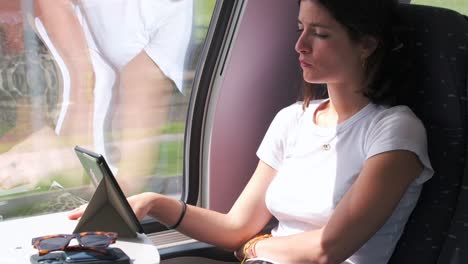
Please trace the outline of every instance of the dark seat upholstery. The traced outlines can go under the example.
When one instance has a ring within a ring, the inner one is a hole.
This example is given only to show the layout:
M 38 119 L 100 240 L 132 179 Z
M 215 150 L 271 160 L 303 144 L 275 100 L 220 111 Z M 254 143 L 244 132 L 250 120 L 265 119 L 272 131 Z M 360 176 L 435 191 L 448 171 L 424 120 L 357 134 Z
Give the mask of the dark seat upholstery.
M 458 254 L 456 264 L 468 263 L 468 176 L 467 172 L 468 112 L 467 108 L 468 64 L 468 22 L 464 16 L 450 10 L 424 6 L 402 4 L 399 9 L 402 22 L 402 30 L 397 34 L 403 43 L 412 63 L 411 70 L 412 85 L 400 95 L 399 102 L 410 106 L 427 127 L 429 154 L 435 173 L 432 179 L 425 184 L 418 204 L 410 219 L 393 255 L 390 264 L 421 263 L 425 264 L 436 263 L 452 263 L 454 252 Z

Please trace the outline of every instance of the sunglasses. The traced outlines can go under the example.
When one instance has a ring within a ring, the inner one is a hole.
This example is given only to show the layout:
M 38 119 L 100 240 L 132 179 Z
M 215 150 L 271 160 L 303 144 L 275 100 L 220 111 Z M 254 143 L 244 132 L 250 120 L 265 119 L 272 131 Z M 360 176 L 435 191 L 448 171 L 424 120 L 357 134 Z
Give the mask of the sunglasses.
M 103 254 L 107 254 L 108 252 L 106 249 L 109 245 L 115 243 L 117 238 L 117 233 L 113 232 L 81 232 L 83 233 L 69 234 L 62 234 L 52 235 L 37 237 L 32 239 L 32 243 L 33 247 L 39 250 L 39 256 L 42 256 L 51 252 L 56 251 L 65 251 L 88 250 L 95 251 Z M 72 239 L 77 239 L 78 245 L 69 246 L 69 244 Z

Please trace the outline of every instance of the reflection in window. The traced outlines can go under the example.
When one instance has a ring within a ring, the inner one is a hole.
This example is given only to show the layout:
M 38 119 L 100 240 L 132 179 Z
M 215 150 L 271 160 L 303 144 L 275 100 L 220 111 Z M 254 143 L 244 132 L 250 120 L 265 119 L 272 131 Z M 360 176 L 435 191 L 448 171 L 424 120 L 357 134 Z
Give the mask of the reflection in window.
M 468 2 L 465 0 L 412 0 L 411 3 L 413 4 L 417 4 L 424 5 L 441 7 L 451 9 L 459 12 L 465 15 L 468 15 Z
M 88 201 L 94 189 L 72 150 L 76 144 L 104 155 L 109 162 L 121 186 L 127 195 L 143 191 L 153 191 L 179 196 L 183 188 L 183 143 L 188 104 L 197 62 L 202 49 L 214 6 L 215 0 L 157 0 L 34 0 L 28 1 L 0 0 L 0 109 L 0 215 L 5 219 L 68 210 Z

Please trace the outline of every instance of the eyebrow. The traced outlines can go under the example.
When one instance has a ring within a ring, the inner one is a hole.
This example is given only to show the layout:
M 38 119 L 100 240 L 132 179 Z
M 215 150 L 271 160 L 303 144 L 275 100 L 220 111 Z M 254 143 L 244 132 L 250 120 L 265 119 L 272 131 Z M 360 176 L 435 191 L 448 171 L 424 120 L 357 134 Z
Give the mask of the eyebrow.
M 316 27 L 320 27 L 328 29 L 332 27 L 328 26 L 318 23 L 313 23 L 315 22 L 307 24 L 309 26 Z M 297 23 L 302 25 L 305 23 L 303 23 L 299 20 L 297 20 Z

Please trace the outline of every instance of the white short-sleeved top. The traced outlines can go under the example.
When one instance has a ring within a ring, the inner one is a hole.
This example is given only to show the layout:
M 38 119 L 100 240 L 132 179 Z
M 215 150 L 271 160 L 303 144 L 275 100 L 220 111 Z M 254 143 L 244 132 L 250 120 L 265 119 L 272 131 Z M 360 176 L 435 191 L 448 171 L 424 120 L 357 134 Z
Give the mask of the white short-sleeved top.
M 167 76 L 174 81 L 180 91 L 182 88 L 184 65 L 187 50 L 192 30 L 192 16 L 193 0 L 77 0 L 96 46 L 102 57 L 118 70 L 125 66 L 130 60 L 144 50 L 163 72 Z
M 113 88 L 117 84 L 118 73 L 129 61 L 143 51 L 148 55 L 167 77 L 174 82 L 179 91 L 183 91 L 184 68 L 192 27 L 193 0 L 76 0 L 73 8 L 82 27 L 85 35 L 96 77 L 94 91 L 95 95 L 93 124 L 96 129 L 93 131 L 96 150 L 100 153 L 105 153 L 103 133 L 104 119 L 109 107 Z M 39 18 L 35 18 L 35 25 L 39 34 L 53 55 L 61 71 L 63 84 L 63 99 L 56 124 L 55 133 L 60 134 L 69 104 L 69 95 L 71 87 L 69 73 L 67 68 Z
M 355 181 L 367 159 L 380 153 L 393 150 L 407 150 L 417 154 L 424 167 L 420 176 L 412 183 L 392 215 L 378 232 L 359 250 L 349 258 L 347 263 L 364 264 L 387 263 L 402 232 L 405 224 L 418 199 L 422 184 L 432 176 L 433 172 L 428 156 L 425 128 L 422 123 L 407 106 L 397 106 L 389 108 L 370 103 L 346 121 L 332 128 L 319 127 L 313 121 L 313 116 L 316 109 L 323 101 L 313 101 L 304 112 L 301 103 L 294 104 L 280 111 L 273 120 L 257 152 L 257 156 L 264 162 L 277 170 L 277 174 L 271 183 L 266 194 L 266 206 L 278 220 L 278 226 L 271 232 L 275 236 L 285 236 L 323 227 L 326 223 L 342 197 Z

